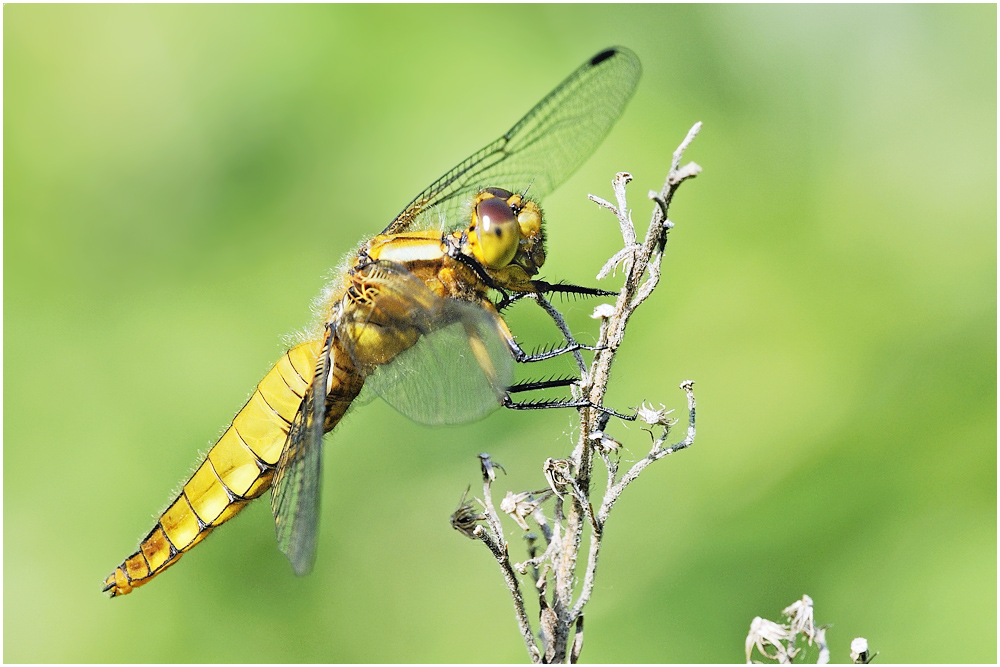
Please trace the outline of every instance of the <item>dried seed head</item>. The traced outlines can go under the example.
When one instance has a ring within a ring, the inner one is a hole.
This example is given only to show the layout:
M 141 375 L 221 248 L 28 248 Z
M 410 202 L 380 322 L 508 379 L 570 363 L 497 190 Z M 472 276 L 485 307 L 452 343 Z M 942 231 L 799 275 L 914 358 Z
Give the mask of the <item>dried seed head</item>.
M 552 493 L 548 488 L 541 491 L 515 493 L 508 491 L 500 505 L 500 509 L 512 517 L 524 531 L 528 531 L 529 527 L 525 519 L 536 511 L 542 503 L 550 497 Z
M 506 473 L 506 472 L 503 466 L 493 461 L 488 453 L 482 453 L 477 456 L 480 460 L 484 481 L 487 481 L 491 483 L 496 480 L 495 468 L 498 468 Z
M 768 659 L 775 660 L 781 663 L 788 663 L 798 651 L 793 648 L 788 648 L 782 643 L 795 637 L 788 627 L 756 616 L 752 621 L 750 631 L 746 639 L 746 654 L 747 662 L 750 663 L 752 650 L 756 646 L 759 652 Z M 768 652 L 768 646 L 774 649 L 773 653 Z
M 543 473 L 550 487 L 555 494 L 562 498 L 565 488 L 572 484 L 571 464 L 568 459 L 562 459 L 558 460 L 549 458 L 543 463 Z
M 458 507 L 455 512 L 451 515 L 450 520 L 452 527 L 465 535 L 471 539 L 477 539 L 475 532 L 476 528 L 480 522 L 484 521 L 486 517 L 481 513 L 476 512 L 471 504 L 467 500 L 469 489 L 467 488 L 462 497 Z
M 675 424 L 677 420 L 668 417 L 674 410 L 667 410 L 662 404 L 659 410 L 654 410 L 651 404 L 648 408 L 644 402 L 637 410 L 638 418 L 649 425 L 658 425 L 668 429 Z
M 589 438 L 592 442 L 595 448 L 606 453 L 617 451 L 622 447 L 621 443 L 615 440 L 602 431 L 597 430 L 590 433 Z
M 805 634 L 811 646 L 814 639 L 816 632 L 814 621 L 813 601 L 808 595 L 804 595 L 802 598 L 783 610 L 783 614 L 788 618 L 791 633 L 794 635 L 801 633 Z

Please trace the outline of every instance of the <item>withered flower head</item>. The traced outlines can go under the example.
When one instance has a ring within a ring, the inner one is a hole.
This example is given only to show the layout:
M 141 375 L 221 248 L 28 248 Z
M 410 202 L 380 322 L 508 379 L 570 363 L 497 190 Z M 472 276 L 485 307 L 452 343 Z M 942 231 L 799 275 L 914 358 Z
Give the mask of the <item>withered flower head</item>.
M 475 529 L 480 522 L 484 521 L 486 517 L 481 513 L 476 512 L 471 504 L 467 500 L 469 489 L 467 488 L 462 497 L 459 505 L 455 512 L 451 515 L 450 520 L 451 526 L 471 539 L 478 539 L 475 533 Z
M 677 420 L 669 417 L 673 410 L 667 410 L 662 404 L 659 410 L 653 409 L 651 404 L 648 408 L 644 402 L 637 410 L 638 418 L 649 425 L 660 425 L 668 429 L 675 424 Z
M 787 617 L 789 621 L 790 630 L 793 634 L 803 633 L 807 638 L 810 646 L 816 633 L 814 622 L 813 600 L 806 594 L 802 598 L 783 610 L 783 614 Z
M 498 468 L 506 473 L 505 469 L 498 463 L 492 461 L 491 456 L 487 453 L 482 453 L 477 456 L 480 460 L 482 472 L 484 477 L 484 481 L 488 481 L 492 483 L 496 478 L 495 468 Z
M 752 621 L 750 631 L 747 637 L 745 646 L 747 662 L 750 663 L 752 651 L 755 645 L 760 653 L 768 659 L 775 660 L 783 664 L 790 662 L 798 651 L 794 649 L 787 648 L 782 642 L 792 639 L 794 635 L 787 626 L 770 621 L 756 616 Z M 773 647 L 774 653 L 768 653 L 768 647 Z
M 525 519 L 536 511 L 542 503 L 552 495 L 552 491 L 545 489 L 541 491 L 515 493 L 508 491 L 500 505 L 500 509 L 512 517 L 523 530 L 530 531 Z
M 567 459 L 557 459 L 547 458 L 543 465 L 543 473 L 553 492 L 561 498 L 563 497 L 563 490 L 572 483 L 571 462 Z

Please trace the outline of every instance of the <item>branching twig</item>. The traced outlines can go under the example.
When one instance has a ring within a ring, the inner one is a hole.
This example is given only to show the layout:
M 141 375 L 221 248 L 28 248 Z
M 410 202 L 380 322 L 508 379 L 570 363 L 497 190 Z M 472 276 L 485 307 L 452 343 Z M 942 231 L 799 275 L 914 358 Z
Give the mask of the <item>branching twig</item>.
M 695 435 L 695 400 L 692 380 L 682 383 L 688 402 L 688 419 L 685 439 L 667 446 L 669 429 L 675 422 L 666 409 L 638 408 L 634 417 L 662 430 L 646 456 L 632 465 L 619 479 L 618 442 L 607 434 L 609 412 L 603 405 L 614 358 L 623 341 L 627 322 L 636 309 L 648 298 L 661 279 L 660 265 L 672 224 L 668 218 L 669 205 L 679 185 L 701 171 L 694 162 L 680 166 L 683 154 L 702 127 L 698 122 L 673 154 L 671 169 L 660 191 L 649 195 L 655 204 L 646 237 L 639 244 L 627 203 L 626 187 L 632 176 L 619 172 L 613 182 L 616 204 L 591 195 L 592 201 L 615 214 L 622 232 L 623 248 L 611 257 L 598 274 L 599 280 L 614 273 L 621 265 L 625 278 L 614 305 L 604 304 L 594 311 L 601 324 L 597 350 L 589 370 L 578 351 L 575 355 L 581 374 L 578 396 L 588 405 L 580 409 L 580 436 L 569 458 L 547 459 L 542 468 L 549 490 L 507 494 L 500 506 L 527 533 L 530 517 L 546 538 L 546 549 L 539 555 L 531 539 L 528 559 L 512 566 L 500 522 L 491 499 L 494 465 L 487 455 L 481 455 L 484 483 L 483 514 L 475 514 L 465 500 L 452 517 L 453 526 L 467 535 L 485 542 L 499 564 L 514 602 L 516 619 L 533 662 L 577 662 L 583 643 L 583 609 L 591 597 L 606 521 L 617 499 L 650 463 L 693 445 Z M 524 575 L 531 571 L 539 597 L 539 641 L 535 642 L 514 570 Z M 591 501 L 591 482 L 595 455 L 606 467 L 608 478 L 596 512 Z M 575 341 L 561 314 L 541 295 L 534 298 L 553 319 L 570 345 Z M 575 601 L 573 596 L 586 528 L 590 527 L 582 589 Z M 547 521 L 540 504 L 553 498 L 552 522 Z
M 663 435 L 656 439 L 648 455 L 633 465 L 618 482 L 612 485 L 606 493 L 598 515 L 598 521 L 604 523 L 612 507 L 626 487 L 651 463 L 664 457 L 686 448 L 693 444 L 696 431 L 695 427 L 696 403 L 693 391 L 694 381 L 686 381 L 679 386 L 687 393 L 689 417 L 686 439 L 667 447 L 663 446 L 669 432 L 672 422 L 666 419 L 667 412 L 663 410 L 640 409 L 640 417 L 650 425 L 657 424 L 663 426 Z
M 518 580 L 509 559 L 509 549 L 503 535 L 503 530 L 493 506 L 491 490 L 492 483 L 495 479 L 495 468 L 499 466 L 492 461 L 488 454 L 480 454 L 480 459 L 483 478 L 484 498 L 481 502 L 486 514 L 475 514 L 466 500 L 468 491 L 463 496 L 458 509 L 452 514 L 451 521 L 453 527 L 471 538 L 483 541 L 497 560 L 514 603 L 516 619 L 530 657 L 533 663 L 540 663 L 542 657 L 535 643 L 534 636 L 525 608 Z M 478 522 L 486 520 L 491 530 L 489 532 Z

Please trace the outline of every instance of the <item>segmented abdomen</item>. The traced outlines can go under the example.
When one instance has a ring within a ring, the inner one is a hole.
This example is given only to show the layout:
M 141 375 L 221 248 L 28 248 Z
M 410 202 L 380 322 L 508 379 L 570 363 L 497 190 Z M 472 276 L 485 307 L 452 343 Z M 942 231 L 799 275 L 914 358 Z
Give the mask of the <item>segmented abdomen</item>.
M 129 593 L 133 588 L 144 584 L 178 560 L 188 550 L 205 538 L 212 529 L 230 519 L 250 501 L 265 492 L 271 485 L 275 468 L 293 420 L 308 386 L 312 380 L 323 341 L 311 341 L 289 350 L 265 376 L 250 399 L 186 484 L 178 497 L 163 513 L 151 532 L 141 542 L 138 551 L 126 559 L 105 581 L 104 590 L 115 596 Z M 338 421 L 352 398 L 352 394 L 340 410 L 334 410 Z M 337 422 L 328 419 L 328 430 Z M 335 372 L 334 381 L 343 379 Z

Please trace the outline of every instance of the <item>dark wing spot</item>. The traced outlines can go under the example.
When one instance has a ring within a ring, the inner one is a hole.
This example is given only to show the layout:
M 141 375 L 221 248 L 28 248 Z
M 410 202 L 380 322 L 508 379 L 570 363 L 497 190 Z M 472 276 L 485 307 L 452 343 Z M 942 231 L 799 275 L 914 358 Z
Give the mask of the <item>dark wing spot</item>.
M 612 57 L 617 53 L 617 49 L 612 48 L 601 52 L 597 54 L 591 59 L 590 64 L 592 66 L 596 66 Z

